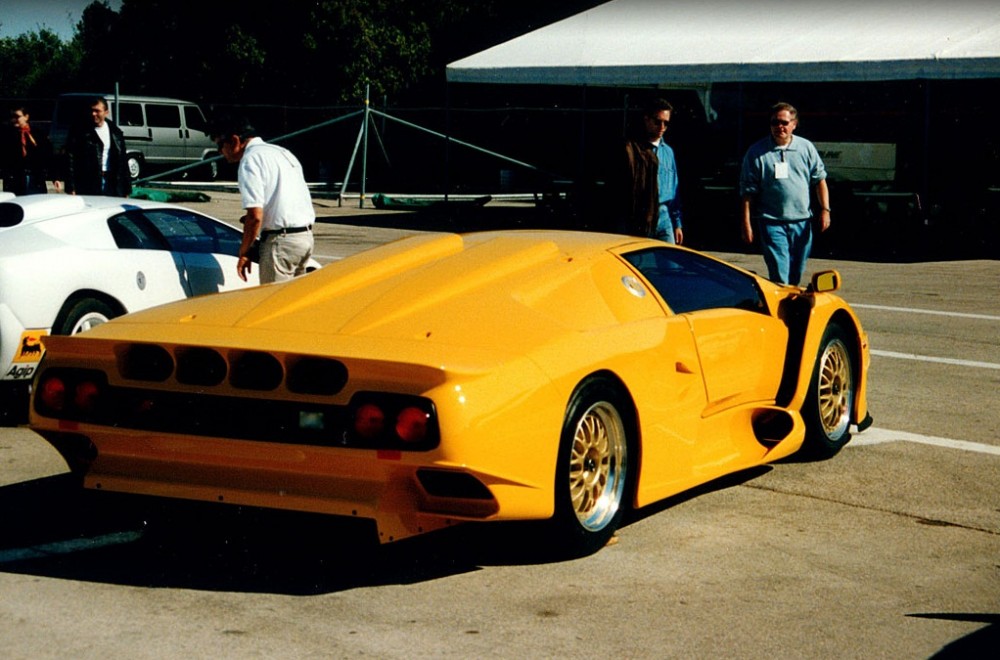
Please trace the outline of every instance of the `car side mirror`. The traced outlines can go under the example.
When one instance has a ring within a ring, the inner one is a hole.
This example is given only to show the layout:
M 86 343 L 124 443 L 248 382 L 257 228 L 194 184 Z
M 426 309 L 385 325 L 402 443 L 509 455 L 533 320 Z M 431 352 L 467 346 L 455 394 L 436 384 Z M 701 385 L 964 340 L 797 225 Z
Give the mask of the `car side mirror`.
M 828 270 L 815 273 L 812 277 L 810 288 L 813 292 L 821 293 L 824 292 L 832 292 L 838 290 L 841 285 L 841 278 L 839 274 L 836 270 Z

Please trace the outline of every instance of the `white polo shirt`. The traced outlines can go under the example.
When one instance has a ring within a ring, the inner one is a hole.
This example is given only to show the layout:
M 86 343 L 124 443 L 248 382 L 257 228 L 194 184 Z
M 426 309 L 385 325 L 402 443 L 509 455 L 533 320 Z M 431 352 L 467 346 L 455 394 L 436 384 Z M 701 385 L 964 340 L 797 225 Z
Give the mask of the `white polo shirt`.
M 267 143 L 257 136 L 248 141 L 238 169 L 238 180 L 243 209 L 263 208 L 262 231 L 270 231 L 308 226 L 315 222 L 315 213 L 301 164 L 290 151 L 282 147 Z

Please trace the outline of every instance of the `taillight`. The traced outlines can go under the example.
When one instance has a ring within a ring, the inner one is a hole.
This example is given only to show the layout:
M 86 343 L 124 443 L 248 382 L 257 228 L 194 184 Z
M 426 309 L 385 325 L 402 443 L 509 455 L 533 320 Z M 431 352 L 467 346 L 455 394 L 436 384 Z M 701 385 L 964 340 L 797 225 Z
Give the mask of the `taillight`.
M 74 391 L 73 403 L 76 409 L 86 415 L 92 415 L 96 410 L 99 402 L 101 390 L 97 384 L 91 381 L 84 381 L 77 384 Z
M 65 381 L 56 376 L 46 376 L 41 382 L 37 390 L 38 401 L 48 409 L 55 412 L 61 411 L 64 407 L 66 403 L 66 393 L 67 389 Z
M 356 434 L 362 439 L 369 440 L 376 438 L 383 433 L 385 425 L 385 413 L 381 408 L 374 404 L 365 404 L 360 406 L 355 410 L 353 422 L 353 427 Z
M 368 392 L 360 392 L 354 396 L 349 406 L 350 431 L 345 438 L 345 445 L 366 448 L 393 448 L 413 450 L 426 450 L 437 446 L 439 433 L 434 405 L 431 401 L 422 397 Z
M 64 369 L 52 369 L 42 374 L 38 384 L 35 400 L 35 409 L 43 415 L 81 421 L 92 419 L 99 413 L 103 396 L 107 388 L 106 376 L 101 372 L 92 370 Z
M 396 420 L 396 435 L 405 443 L 418 443 L 425 439 L 427 435 L 427 425 L 430 417 L 429 413 L 416 407 L 408 407 L 401 410 Z

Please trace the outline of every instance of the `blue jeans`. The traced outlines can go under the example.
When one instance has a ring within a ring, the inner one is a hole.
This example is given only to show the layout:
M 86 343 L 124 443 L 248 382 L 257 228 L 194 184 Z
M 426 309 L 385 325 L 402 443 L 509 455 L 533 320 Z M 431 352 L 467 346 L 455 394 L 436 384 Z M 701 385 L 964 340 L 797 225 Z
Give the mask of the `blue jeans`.
M 763 256 L 768 269 L 768 279 L 778 283 L 798 285 L 804 273 L 806 262 L 811 251 L 812 239 L 812 228 L 811 221 L 807 219 L 793 222 L 758 221 L 759 234 Z
M 654 238 L 670 243 L 675 243 L 675 228 L 673 219 L 671 218 L 669 210 L 666 204 L 661 204 L 659 208 L 657 224 L 654 234 Z

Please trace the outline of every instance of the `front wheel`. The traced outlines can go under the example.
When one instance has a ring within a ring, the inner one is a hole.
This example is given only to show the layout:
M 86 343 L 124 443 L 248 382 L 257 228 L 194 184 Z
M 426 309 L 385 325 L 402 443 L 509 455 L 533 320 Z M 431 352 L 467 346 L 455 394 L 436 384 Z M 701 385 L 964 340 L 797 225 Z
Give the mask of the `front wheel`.
M 807 436 L 802 450 L 808 455 L 817 458 L 828 458 L 837 453 L 850 439 L 850 418 L 856 389 L 850 337 L 840 325 L 832 324 L 825 331 L 817 357 L 803 413 L 807 426 Z
M 556 512 L 552 522 L 557 536 L 554 540 L 572 556 L 583 556 L 595 552 L 607 543 L 619 525 L 624 512 L 630 464 L 630 424 L 624 414 L 631 408 L 619 388 L 605 379 L 595 379 L 587 382 L 574 393 L 567 410 L 561 437 L 556 476 Z

